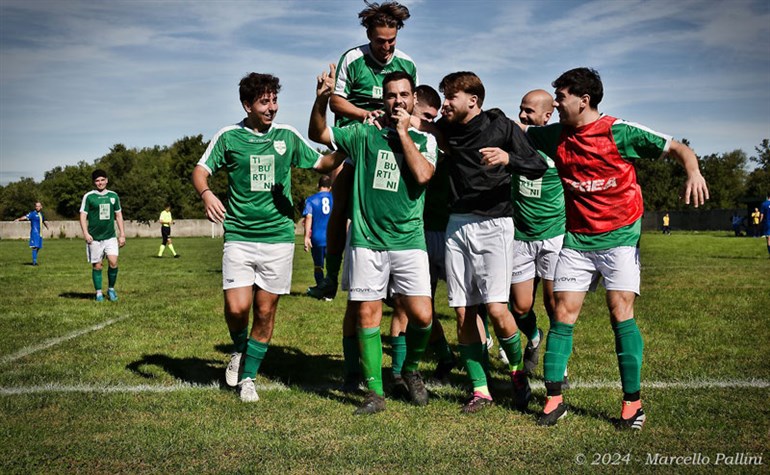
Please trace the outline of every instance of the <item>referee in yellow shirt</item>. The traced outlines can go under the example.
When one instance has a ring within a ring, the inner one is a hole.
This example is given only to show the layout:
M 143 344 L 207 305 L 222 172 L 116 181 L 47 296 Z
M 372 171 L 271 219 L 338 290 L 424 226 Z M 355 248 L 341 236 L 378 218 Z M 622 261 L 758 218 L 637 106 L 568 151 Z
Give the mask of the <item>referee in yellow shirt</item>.
M 159 251 L 157 256 L 158 258 L 162 257 L 166 247 L 170 250 L 174 258 L 178 258 L 181 256 L 175 252 L 170 236 L 171 232 L 171 226 L 174 222 L 172 217 L 170 204 L 166 204 L 164 210 L 160 213 L 159 221 L 161 225 L 162 243 L 160 246 Z

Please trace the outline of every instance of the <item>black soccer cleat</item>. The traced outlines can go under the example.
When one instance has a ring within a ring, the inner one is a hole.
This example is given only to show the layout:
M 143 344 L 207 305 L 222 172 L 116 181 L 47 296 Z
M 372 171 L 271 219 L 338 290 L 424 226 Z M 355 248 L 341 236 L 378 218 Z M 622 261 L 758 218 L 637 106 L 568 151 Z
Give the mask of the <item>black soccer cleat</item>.
M 357 408 L 354 412 L 354 415 L 362 415 L 373 414 L 384 411 L 386 407 L 385 398 L 376 394 L 375 392 L 369 390 L 362 405 Z
M 542 426 L 552 426 L 557 424 L 558 420 L 566 416 L 567 412 L 567 407 L 564 402 L 560 402 L 549 412 L 543 412 L 539 417 L 537 421 L 537 425 Z M 548 407 L 548 403 L 546 403 L 546 408 Z
M 627 419 L 621 418 L 616 421 L 616 427 L 619 429 L 641 430 L 643 426 L 646 419 L 646 416 L 642 408 L 639 408 L 636 412 L 631 418 Z
M 542 344 L 544 343 L 543 332 L 539 327 L 538 332 L 540 339 L 537 347 L 533 347 L 531 341 L 528 341 L 524 351 L 523 359 L 524 363 L 524 370 L 528 376 L 537 368 L 539 360 L 539 352 Z
M 331 279 L 327 276 L 316 286 L 308 288 L 306 294 L 314 298 L 319 299 L 330 300 L 335 298 L 338 286 L 337 280 Z
M 412 403 L 419 406 L 424 406 L 428 404 L 428 392 L 424 384 L 421 374 L 417 371 L 407 371 L 403 373 L 403 378 L 408 388 L 409 397 Z
M 392 398 L 398 400 L 409 401 L 410 397 L 409 389 L 406 382 L 401 374 L 394 374 L 392 383 L 390 389 L 390 393 Z
M 476 413 L 486 408 L 494 405 L 492 398 L 489 396 L 482 395 L 482 393 L 474 392 L 473 396 L 464 404 L 462 408 L 462 412 L 466 414 Z

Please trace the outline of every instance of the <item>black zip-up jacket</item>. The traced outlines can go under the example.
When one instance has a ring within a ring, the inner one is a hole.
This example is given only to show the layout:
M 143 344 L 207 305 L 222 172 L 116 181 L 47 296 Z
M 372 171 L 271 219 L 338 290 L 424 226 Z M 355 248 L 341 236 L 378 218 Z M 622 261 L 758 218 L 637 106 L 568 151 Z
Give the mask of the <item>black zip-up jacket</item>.
M 542 176 L 548 168 L 546 162 L 532 146 L 525 133 L 499 109 L 492 109 L 482 112 L 466 124 L 452 124 L 443 119 L 438 121 L 438 125 L 449 148 L 446 158 L 448 162 L 450 181 L 450 213 L 472 213 L 483 216 L 494 217 L 513 216 L 513 206 L 511 200 L 511 174 L 516 173 L 531 179 L 536 179 Z M 481 162 L 482 156 L 479 150 L 485 147 L 497 147 L 509 153 L 509 163 L 506 167 L 500 166 L 488 167 Z

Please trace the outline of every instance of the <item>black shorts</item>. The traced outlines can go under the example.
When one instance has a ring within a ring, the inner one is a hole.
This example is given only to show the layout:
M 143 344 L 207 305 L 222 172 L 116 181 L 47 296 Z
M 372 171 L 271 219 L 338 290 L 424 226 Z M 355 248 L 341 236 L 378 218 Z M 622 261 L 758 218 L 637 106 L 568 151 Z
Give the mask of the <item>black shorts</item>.
M 171 234 L 171 230 L 170 226 L 163 226 L 161 227 L 162 241 L 162 245 L 166 245 Z

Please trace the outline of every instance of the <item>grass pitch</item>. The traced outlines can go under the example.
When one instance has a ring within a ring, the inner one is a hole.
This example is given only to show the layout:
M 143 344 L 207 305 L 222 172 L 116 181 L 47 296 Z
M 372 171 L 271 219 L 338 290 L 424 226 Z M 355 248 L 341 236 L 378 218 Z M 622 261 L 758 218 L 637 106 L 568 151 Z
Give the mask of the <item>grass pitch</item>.
M 449 386 L 431 386 L 431 403 L 423 409 L 389 399 L 387 412 L 369 417 L 351 415 L 361 397 L 344 395 L 335 389 L 342 377 L 341 322 L 346 294 L 330 302 L 319 302 L 302 295 L 312 280 L 311 258 L 297 245 L 292 294 L 281 298 L 274 337 L 257 382 L 261 401 L 243 405 L 234 391 L 223 388 L 223 374 L 231 346 L 222 315 L 220 239 L 174 238 L 181 259 L 154 259 L 160 239 L 130 239 L 121 252 L 117 302 L 94 303 L 84 243 L 79 240 L 46 240 L 38 268 L 27 265 L 30 255 L 25 241 L 0 241 L 0 473 L 80 472 L 85 473 L 556 473 L 594 471 L 657 472 L 685 466 L 694 471 L 728 468 L 738 472 L 766 472 L 770 457 L 770 426 L 767 399 L 770 380 L 770 263 L 762 240 L 730 237 L 725 233 L 644 235 L 642 239 L 642 293 L 635 310 L 645 342 L 642 395 L 648 420 L 642 433 L 617 432 L 609 420 L 619 415 L 621 394 L 613 338 L 602 290 L 588 296 L 575 331 L 574 352 L 569 365 L 573 388 L 564 394 L 571 413 L 554 428 L 536 427 L 535 414 L 543 405 L 542 365 L 533 379 L 534 397 L 527 414 L 513 410 L 504 365 L 494 357 L 492 387 L 497 406 L 476 415 L 461 415 L 460 405 L 468 393 L 465 374 L 456 368 Z M 451 344 L 457 341 L 444 285 L 440 285 L 437 308 Z M 547 330 L 547 316 L 538 302 L 539 325 Z M 421 368 L 426 375 L 436 366 L 431 354 Z M 388 345 L 384 365 L 389 368 Z

